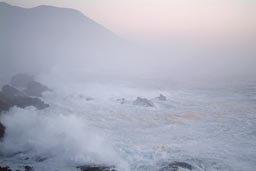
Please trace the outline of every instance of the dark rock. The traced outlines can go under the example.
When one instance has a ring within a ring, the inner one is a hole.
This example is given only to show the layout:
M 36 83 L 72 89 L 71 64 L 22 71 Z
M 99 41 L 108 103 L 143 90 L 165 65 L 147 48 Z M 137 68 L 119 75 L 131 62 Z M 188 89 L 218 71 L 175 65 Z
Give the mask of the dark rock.
M 46 91 L 50 91 L 51 90 L 47 87 L 38 82 L 34 81 L 32 81 L 28 83 L 25 90 L 23 91 L 27 94 L 25 95 L 31 96 L 42 97 L 42 93 Z
M 2 88 L 1 94 L 6 98 L 11 99 L 13 99 L 21 97 L 25 97 L 25 94 L 17 89 L 9 85 L 4 85 Z
M 50 106 L 38 98 L 33 98 L 25 95 L 24 93 L 17 89 L 9 85 L 5 85 L 2 87 L 2 91 L 0 93 L 0 114 L 4 111 L 8 111 L 11 107 L 16 106 L 22 108 L 28 107 L 29 106 L 33 106 L 40 110 L 46 108 Z M 3 124 L 1 122 L 0 125 L 0 141 L 3 137 L 5 132 L 5 128 Z
M 0 171 L 12 171 L 8 166 L 2 167 L 1 165 L 0 167 Z
M 159 170 L 162 171 L 179 171 L 181 167 L 183 169 L 192 170 L 194 167 L 190 164 L 185 162 L 181 162 L 175 161 L 171 163 L 164 167 Z
M 29 106 L 33 106 L 40 110 L 41 110 L 45 108 L 49 107 L 49 105 L 45 103 L 41 100 L 38 98 L 25 97 L 21 97 L 21 98 L 14 99 L 10 101 L 13 106 L 18 106 L 16 107 L 24 108 Z
M 40 110 L 45 108 L 49 107 L 49 105 L 44 103 L 43 101 L 38 98 L 34 98 L 26 96 L 24 93 L 15 88 L 8 85 L 4 85 L 6 86 L 3 86 L 2 90 L 0 93 L 0 111 L 4 111 L 9 110 L 10 107 L 16 106 L 22 108 L 28 107 L 29 106 L 33 106 Z
M 90 101 L 94 100 L 94 99 L 90 97 L 86 97 L 86 101 Z
M 86 165 L 84 166 L 80 166 L 76 167 L 81 170 L 79 171 L 116 171 L 114 167 L 110 166 L 104 166 L 90 165 Z
M 0 122 L 0 141 L 2 139 L 5 133 L 5 129 L 4 125 Z
M 48 159 L 47 157 L 36 156 L 34 159 L 36 162 L 42 162 Z
M 165 96 L 161 94 L 157 97 L 158 99 L 158 100 L 162 101 L 166 101 L 167 100 L 166 96 Z
M 125 98 L 118 98 L 120 99 L 115 100 L 121 104 L 125 104 L 127 102 Z
M 10 84 L 15 87 L 24 88 L 28 85 L 28 83 L 34 80 L 33 76 L 26 74 L 18 74 L 14 76 L 13 76 L 11 80 Z
M 3 96 L 0 92 L 0 115 L 2 111 L 8 111 L 10 109 L 11 105 L 7 102 L 5 98 L 3 98 Z
M 25 171 L 33 171 L 33 167 L 29 166 L 24 166 Z
M 28 96 L 42 97 L 42 93 L 50 90 L 49 88 L 34 80 L 33 76 L 25 74 L 18 74 L 14 76 L 13 76 L 11 81 L 10 83 L 13 87 L 21 89 L 23 89 L 25 94 Z
M 148 107 L 154 107 L 154 103 L 149 100 L 145 98 L 137 97 L 137 99 L 132 103 L 135 105 L 143 106 Z

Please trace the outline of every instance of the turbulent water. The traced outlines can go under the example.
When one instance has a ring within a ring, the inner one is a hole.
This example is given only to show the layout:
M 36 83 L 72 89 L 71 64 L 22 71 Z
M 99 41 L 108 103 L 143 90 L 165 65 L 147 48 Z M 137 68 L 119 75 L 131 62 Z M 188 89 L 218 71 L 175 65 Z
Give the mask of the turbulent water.
M 53 91 L 45 93 L 43 99 L 52 107 L 39 111 L 32 107 L 24 109 L 13 108 L 7 113 L 1 116 L 1 120 L 7 128 L 4 141 L 0 143 L 1 155 L 0 165 L 7 165 L 14 169 L 19 169 L 25 165 L 32 165 L 36 171 L 75 170 L 76 166 L 87 164 L 96 164 L 115 165 L 119 171 L 158 171 L 164 163 L 175 161 L 181 161 L 190 163 L 199 171 L 252 171 L 256 166 L 256 84 L 245 84 L 237 86 L 232 86 L 213 88 L 193 88 L 149 87 L 145 88 L 126 84 L 94 83 L 82 83 L 52 87 Z M 132 103 L 138 96 L 148 98 L 154 103 L 154 107 L 137 106 Z M 161 93 L 167 97 L 167 101 L 162 101 L 156 98 Z M 125 98 L 121 104 L 120 98 Z

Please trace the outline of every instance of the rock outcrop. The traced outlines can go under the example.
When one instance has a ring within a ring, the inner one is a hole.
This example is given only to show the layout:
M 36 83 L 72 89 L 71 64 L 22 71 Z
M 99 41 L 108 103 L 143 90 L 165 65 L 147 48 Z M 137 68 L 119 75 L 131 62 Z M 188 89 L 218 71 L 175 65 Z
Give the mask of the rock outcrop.
M 2 88 L 1 92 L 0 90 L 0 114 L 4 111 L 8 111 L 11 107 L 18 106 L 16 107 L 24 108 L 29 106 L 33 106 L 40 110 L 45 108 L 49 107 L 49 105 L 45 103 L 40 99 L 27 96 L 26 94 L 19 90 L 9 85 L 4 85 Z M 5 133 L 5 129 L 4 125 L 0 122 L 0 140 L 2 139 Z
M 128 101 L 124 98 L 120 98 L 115 100 L 121 104 L 124 104 Z
M 9 166 L 5 166 L 5 167 L 0 166 L 0 171 L 13 171 Z M 24 166 L 24 171 L 33 171 L 33 167 L 29 166 Z M 21 171 L 19 170 L 14 170 L 17 171 Z
M 0 122 L 0 141 L 4 136 L 5 132 L 5 128 L 3 124 Z
M 17 74 L 13 76 L 10 83 L 11 85 L 11 86 L 19 88 L 26 88 L 26 86 L 27 86 L 29 82 L 34 81 L 34 80 L 33 76 L 26 74 Z
M 77 168 L 81 170 L 79 171 L 116 171 L 116 169 L 112 166 L 106 166 L 102 165 L 104 166 L 96 165 L 87 165 L 83 166 L 78 166 Z
M 32 81 L 28 83 L 25 90 L 23 91 L 29 96 L 42 97 L 42 93 L 46 91 L 50 91 L 51 90 L 47 87 L 38 82 L 34 81 Z
M 193 170 L 194 168 L 191 164 L 184 162 L 175 161 L 173 162 L 168 164 L 159 170 L 162 171 L 175 171 L 186 170 L 184 169 L 189 170 Z
M 10 107 L 16 106 L 22 108 L 24 108 L 28 106 L 33 106 L 40 110 L 45 108 L 49 107 L 49 105 L 44 103 L 43 101 L 38 98 L 33 98 L 28 96 L 24 93 L 13 87 L 9 85 L 4 85 L 6 86 L 3 86 L 2 90 L 0 93 L 0 101 L 2 102 L 1 105 L 0 111 L 5 111 L 10 109 Z
M 135 105 L 147 107 L 154 107 L 154 103 L 151 101 L 145 98 L 137 97 L 137 99 L 132 103 Z
M 2 167 L 1 165 L 0 167 L 0 171 L 12 171 L 8 166 Z
M 25 74 L 18 74 L 14 76 L 13 76 L 10 83 L 11 85 L 12 86 L 18 89 L 20 89 L 24 90 L 24 93 L 28 96 L 38 97 L 42 97 L 42 93 L 46 91 L 50 91 L 50 90 L 47 86 L 43 85 L 40 83 L 34 80 L 33 76 Z
M 156 98 L 161 101 L 166 101 L 167 100 L 166 96 L 165 96 L 161 94 Z

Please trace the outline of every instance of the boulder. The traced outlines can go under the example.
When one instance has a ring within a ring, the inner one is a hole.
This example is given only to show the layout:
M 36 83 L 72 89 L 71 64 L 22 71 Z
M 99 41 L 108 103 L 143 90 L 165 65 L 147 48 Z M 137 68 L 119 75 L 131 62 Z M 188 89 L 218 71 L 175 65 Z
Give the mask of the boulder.
M 51 90 L 47 87 L 38 82 L 34 81 L 32 81 L 28 83 L 25 90 L 24 91 L 26 94 L 27 95 L 29 96 L 42 97 L 42 93 L 46 91 L 47 91 Z
M 0 141 L 2 139 L 5 133 L 5 129 L 4 125 L 0 122 Z
M 45 86 L 38 82 L 34 80 L 33 76 L 25 74 L 18 74 L 14 76 L 13 76 L 10 83 L 13 87 L 24 90 L 24 93 L 28 96 L 42 97 L 42 93 L 50 90 L 47 86 Z
M 118 98 L 120 99 L 115 100 L 121 104 L 125 104 L 127 102 L 125 98 Z
M 8 166 L 2 167 L 1 165 L 0 167 L 0 171 L 12 171 Z
M 116 171 L 115 167 L 111 166 L 107 166 L 101 165 L 103 166 L 99 165 L 86 165 L 82 166 L 78 166 L 77 168 L 81 170 L 79 171 Z
M 167 100 L 166 96 L 165 96 L 161 94 L 156 98 L 161 101 L 166 101 Z
M 147 107 L 154 107 L 154 103 L 151 101 L 145 98 L 137 97 L 137 99 L 132 103 L 135 105 Z
M 7 102 L 5 98 L 3 98 L 3 96 L 0 92 L 0 115 L 2 111 L 8 111 L 10 109 L 11 105 Z
M 8 108 L 15 106 L 23 108 L 30 106 L 33 106 L 40 110 L 41 109 L 43 109 L 49 107 L 49 105 L 44 103 L 43 101 L 38 98 L 34 98 L 27 96 L 22 92 L 15 88 L 9 85 L 4 85 L 1 92 L 0 93 L 0 111 L 5 111 L 10 109 Z
M 173 162 L 168 164 L 159 170 L 162 171 L 175 171 L 186 170 L 184 169 L 189 170 L 193 170 L 194 168 L 191 164 L 184 162 L 175 161 Z
M 40 110 L 44 109 L 48 107 L 49 107 L 49 105 L 45 103 L 41 100 L 38 98 L 25 97 L 21 97 L 19 98 L 18 98 L 10 100 L 10 102 L 12 106 L 16 106 L 22 108 L 28 107 L 29 106 L 33 106 Z
M 10 83 L 12 86 L 20 88 L 25 88 L 28 84 L 30 82 L 34 80 L 33 76 L 26 74 L 18 74 L 14 76 L 13 76 Z
M 45 108 L 49 107 L 49 105 L 43 102 L 41 99 L 37 98 L 33 98 L 26 95 L 24 93 L 17 89 L 9 85 L 5 85 L 2 87 L 2 91 L 0 93 L 0 114 L 4 111 L 8 111 L 11 107 L 16 106 L 22 108 L 28 107 L 29 106 L 33 106 L 40 110 Z M 3 124 L 1 122 L 0 125 L 0 141 L 3 137 L 5 132 L 5 128 Z
M 86 101 L 90 101 L 94 100 L 94 99 L 90 97 L 86 97 Z
M 23 171 L 33 171 L 33 167 L 29 166 L 24 166 L 24 168 L 25 170 Z
M 24 94 L 24 93 L 17 89 L 9 85 L 4 85 L 2 88 L 1 95 L 8 99 L 13 99 L 23 97 L 27 96 Z

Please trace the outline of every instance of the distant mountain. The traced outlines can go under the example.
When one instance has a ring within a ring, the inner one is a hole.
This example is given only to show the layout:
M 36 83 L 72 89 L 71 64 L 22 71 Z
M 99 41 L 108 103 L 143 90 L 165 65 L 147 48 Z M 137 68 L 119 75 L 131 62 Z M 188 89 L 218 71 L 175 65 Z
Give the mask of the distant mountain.
M 36 72 L 42 69 L 46 69 L 57 64 L 69 64 L 90 66 L 96 64 L 101 67 L 114 61 L 118 64 L 122 63 L 124 59 L 122 59 L 123 53 L 131 51 L 128 43 L 107 29 L 88 18 L 78 11 L 72 9 L 52 7 L 53 6 L 40 6 L 28 9 L 9 5 L 9 4 L 0 1 L 0 61 L 1 73 L 9 71 L 16 72 L 29 70 Z

